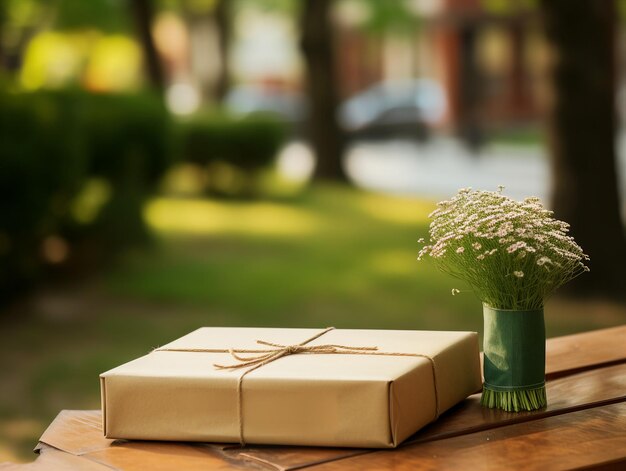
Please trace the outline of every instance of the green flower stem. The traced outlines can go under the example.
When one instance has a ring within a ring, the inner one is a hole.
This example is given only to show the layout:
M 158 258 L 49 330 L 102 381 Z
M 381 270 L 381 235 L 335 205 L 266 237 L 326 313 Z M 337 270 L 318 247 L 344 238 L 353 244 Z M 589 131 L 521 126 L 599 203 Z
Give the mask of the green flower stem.
M 547 403 L 546 391 L 545 386 L 535 389 L 504 391 L 494 391 L 485 386 L 481 398 L 481 404 L 483 407 L 500 409 L 511 412 L 531 411 L 545 407 Z
M 543 309 L 531 310 L 510 310 L 496 309 L 484 304 L 484 376 L 485 380 L 481 404 L 486 407 L 503 409 L 509 411 L 535 410 L 546 406 L 545 377 L 545 333 Z

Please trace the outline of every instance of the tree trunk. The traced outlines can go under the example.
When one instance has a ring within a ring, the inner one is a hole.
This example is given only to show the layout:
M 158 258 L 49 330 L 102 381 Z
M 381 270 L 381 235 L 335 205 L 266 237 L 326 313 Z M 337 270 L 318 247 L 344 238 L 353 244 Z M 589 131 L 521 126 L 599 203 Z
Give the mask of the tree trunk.
M 151 32 L 151 27 L 153 16 L 153 6 L 151 0 L 131 0 L 131 6 L 141 46 L 143 51 L 148 77 L 152 86 L 158 90 L 163 90 L 165 83 L 160 61 Z
M 6 70 L 6 54 L 4 44 L 4 26 L 6 19 L 6 13 L 7 5 L 4 3 L 0 3 L 0 70 Z
M 482 91 L 481 73 L 477 59 L 478 33 L 478 24 L 467 22 L 460 27 L 460 66 L 459 97 L 459 129 L 461 138 L 469 150 L 474 154 L 478 152 L 483 144 L 484 139 L 480 114 Z
M 231 33 L 230 12 L 231 0 L 218 0 L 214 12 L 214 16 L 217 33 L 218 51 L 220 64 L 217 79 L 215 85 L 215 98 L 217 102 L 221 102 L 228 92 L 230 85 L 229 62 L 228 57 Z
M 626 277 L 623 272 L 626 261 L 626 242 L 620 214 L 620 201 L 618 197 L 615 144 L 617 123 L 615 104 L 615 45 L 616 19 L 615 2 L 590 0 L 542 0 L 542 7 L 547 37 L 554 50 L 555 59 L 551 73 L 554 103 L 549 113 L 550 142 L 552 158 L 553 204 L 555 215 L 571 224 L 571 233 L 589 256 L 591 272 L 575 280 L 569 287 L 571 292 L 582 295 L 623 299 L 626 294 Z
M 529 103 L 529 99 L 526 86 L 526 74 L 524 60 L 524 47 L 526 31 L 525 30 L 525 24 L 522 18 L 516 17 L 510 21 L 508 28 L 509 37 L 511 42 L 510 51 L 510 60 L 511 62 L 509 74 L 510 79 L 509 103 L 510 109 L 512 109 L 516 120 L 526 119 L 528 115 L 527 111 Z
M 306 81 L 309 110 L 307 132 L 317 160 L 313 178 L 324 180 L 348 181 L 342 165 L 342 159 L 345 146 L 345 138 L 337 120 L 338 97 L 335 65 L 333 28 L 330 19 L 330 8 L 333 0 L 304 0 L 301 9 L 301 46 L 306 65 Z

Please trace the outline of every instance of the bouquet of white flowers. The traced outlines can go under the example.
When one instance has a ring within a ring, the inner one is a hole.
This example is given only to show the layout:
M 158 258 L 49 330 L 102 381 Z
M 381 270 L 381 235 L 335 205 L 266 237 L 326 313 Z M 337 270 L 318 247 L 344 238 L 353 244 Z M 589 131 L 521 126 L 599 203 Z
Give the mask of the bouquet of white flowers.
M 485 324 L 484 340 L 485 362 L 485 382 L 482 401 L 485 406 L 513 410 L 530 410 L 545 406 L 545 331 L 543 325 L 543 302 L 559 287 L 589 269 L 584 262 L 589 259 L 568 233 L 569 225 L 552 217 L 552 212 L 544 208 L 538 198 L 527 198 L 520 203 L 502 194 L 503 186 L 498 192 L 462 189 L 451 200 L 440 202 L 437 209 L 430 215 L 430 242 L 421 249 L 418 260 L 429 255 L 442 270 L 468 283 L 484 304 Z

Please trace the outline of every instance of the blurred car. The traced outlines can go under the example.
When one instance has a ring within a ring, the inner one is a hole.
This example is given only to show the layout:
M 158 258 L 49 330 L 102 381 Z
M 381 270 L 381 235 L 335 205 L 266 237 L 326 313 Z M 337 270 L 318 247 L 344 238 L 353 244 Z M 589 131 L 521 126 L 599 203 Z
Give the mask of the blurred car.
M 430 79 L 416 79 L 414 80 L 381 82 L 350 98 L 343 103 L 339 110 L 339 121 L 350 138 L 359 139 L 371 139 L 402 138 L 424 140 L 429 136 L 431 128 L 443 119 L 446 109 L 446 98 L 443 89 L 439 83 Z
M 235 114 L 244 115 L 254 114 L 258 113 L 274 115 L 289 124 L 294 132 L 301 129 L 304 119 L 306 110 L 304 99 L 300 94 L 274 88 L 251 85 L 241 85 L 231 88 L 224 100 L 224 104 L 228 110 Z

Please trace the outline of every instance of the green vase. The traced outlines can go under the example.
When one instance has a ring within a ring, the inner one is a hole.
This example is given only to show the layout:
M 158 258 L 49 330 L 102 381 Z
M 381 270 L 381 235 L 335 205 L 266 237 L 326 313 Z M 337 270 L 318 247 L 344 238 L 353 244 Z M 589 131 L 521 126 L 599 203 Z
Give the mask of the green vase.
M 513 310 L 495 309 L 483 304 L 484 326 L 484 382 L 481 403 L 484 407 L 502 409 L 506 411 L 516 412 L 534 410 L 545 407 L 547 403 L 545 385 L 545 329 L 543 309 L 533 310 Z

